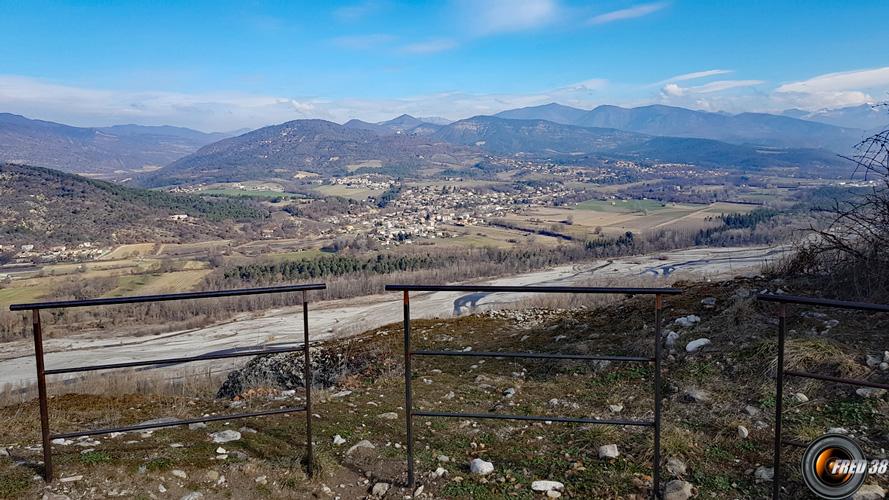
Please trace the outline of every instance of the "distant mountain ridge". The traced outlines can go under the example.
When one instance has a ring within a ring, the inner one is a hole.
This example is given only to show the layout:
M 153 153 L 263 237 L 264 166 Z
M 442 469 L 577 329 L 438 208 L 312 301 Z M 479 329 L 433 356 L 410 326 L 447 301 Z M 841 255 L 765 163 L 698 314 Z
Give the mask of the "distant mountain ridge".
M 547 105 L 508 110 L 495 114 L 496 117 L 512 119 L 543 119 L 569 125 L 604 128 L 610 128 L 656 136 L 696 138 L 717 140 L 734 144 L 747 144 L 771 147 L 796 148 L 821 148 L 839 152 L 846 152 L 865 135 L 862 129 L 846 128 L 791 117 L 761 113 L 743 113 L 735 115 L 700 111 L 661 105 L 653 105 L 631 108 L 608 105 L 603 105 L 588 111 L 556 104 Z
M 48 121 L 30 119 L 19 115 L 0 113 L 0 161 L 48 167 L 70 172 L 109 176 L 115 173 L 136 171 L 148 166 L 161 167 L 195 151 L 202 146 L 225 138 L 226 134 L 209 134 L 181 127 L 128 125 L 94 128 L 75 127 Z
M 785 110 L 781 115 L 790 116 L 796 118 L 828 124 L 841 127 L 865 129 L 870 131 L 877 129 L 885 130 L 886 126 L 889 122 L 889 108 L 870 104 L 862 104 L 862 105 L 831 109 L 823 109 L 815 111 L 808 111 L 796 109 Z
M 710 139 L 654 136 L 610 128 L 599 128 L 560 124 L 544 120 L 524 120 L 500 118 L 492 116 L 479 116 L 452 123 L 433 134 L 432 138 L 446 142 L 475 146 L 495 154 L 513 154 L 522 153 L 567 158 L 589 155 L 644 161 L 656 161 L 674 163 L 688 163 L 702 166 L 733 167 L 756 169 L 772 166 L 795 166 L 828 167 L 840 164 L 841 160 L 834 154 L 824 150 L 799 148 L 775 148 L 763 149 L 744 144 L 733 144 Z
M 438 117 L 422 118 L 418 118 L 407 114 L 403 114 L 390 120 L 373 123 L 368 122 L 357 119 L 351 119 L 342 125 L 347 128 L 371 131 L 381 135 L 409 133 L 420 135 L 428 135 L 433 133 L 438 130 L 443 126 L 451 122 L 443 118 Z
M 436 155 L 451 156 L 466 153 L 466 148 L 434 141 L 427 136 L 398 133 L 382 134 L 374 130 L 365 128 L 366 122 L 353 121 L 349 126 L 318 119 L 292 121 L 259 129 L 240 136 L 226 139 L 206 146 L 158 171 L 146 175 L 138 180 L 144 186 L 156 186 L 189 182 L 228 182 L 275 177 L 291 179 L 301 170 L 327 175 L 341 175 L 347 173 L 347 166 L 371 160 L 379 160 L 389 168 L 414 169 L 429 165 Z

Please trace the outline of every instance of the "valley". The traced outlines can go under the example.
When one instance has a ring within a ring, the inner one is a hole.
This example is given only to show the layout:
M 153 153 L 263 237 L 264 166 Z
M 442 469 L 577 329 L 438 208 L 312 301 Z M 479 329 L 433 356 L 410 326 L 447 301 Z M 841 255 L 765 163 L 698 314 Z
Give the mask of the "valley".
M 283 308 L 255 314 L 240 314 L 231 321 L 207 327 L 146 336 L 135 334 L 131 336 L 120 335 L 120 330 L 106 333 L 96 331 L 73 334 L 69 332 L 46 341 L 47 363 L 56 367 L 82 365 L 96 362 L 111 363 L 142 359 L 201 355 L 257 347 L 283 347 L 299 343 L 295 327 L 301 323 L 300 308 Z M 692 249 L 667 252 L 662 254 L 604 260 L 491 279 L 471 280 L 476 284 L 496 285 L 627 286 L 665 286 L 677 280 L 705 281 L 759 275 L 763 266 L 780 258 L 786 249 L 769 247 Z M 401 313 L 400 297 L 396 294 L 379 294 L 371 296 L 320 302 L 310 299 L 311 337 L 313 341 L 339 339 L 398 321 Z M 415 294 L 411 304 L 413 318 L 447 318 L 499 307 L 518 307 L 531 298 L 528 294 L 505 293 L 492 295 L 436 292 Z M 8 392 L 34 381 L 32 346 L 28 340 L 0 343 L 0 388 Z M 212 372 L 218 375 L 236 366 L 235 362 L 225 367 L 214 361 Z M 172 289 L 143 287 L 135 293 L 166 293 Z M 207 371 L 199 363 L 182 366 L 183 370 Z M 183 284 L 182 276 L 170 274 L 170 284 Z M 177 370 L 164 367 L 164 374 L 176 378 Z M 138 331 L 138 325 L 128 325 L 126 329 Z M 48 335 L 56 336 L 50 328 Z

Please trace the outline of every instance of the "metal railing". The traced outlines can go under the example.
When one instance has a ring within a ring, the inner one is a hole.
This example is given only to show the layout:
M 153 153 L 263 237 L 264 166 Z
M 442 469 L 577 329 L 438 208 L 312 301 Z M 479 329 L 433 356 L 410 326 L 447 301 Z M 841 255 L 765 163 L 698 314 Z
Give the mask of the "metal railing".
M 661 396 L 662 296 L 680 294 L 682 290 L 670 288 L 618 288 L 596 287 L 541 286 L 404 285 L 385 285 L 386 291 L 403 291 L 404 358 L 406 446 L 408 460 L 407 477 L 408 486 L 413 487 L 415 480 L 413 417 L 431 417 L 539 421 L 609 425 L 652 427 L 654 432 L 653 481 L 652 496 L 656 499 L 659 495 L 660 471 Z M 655 320 L 654 357 L 644 357 L 604 355 L 575 355 L 552 353 L 516 352 L 434 351 L 411 349 L 410 328 L 410 298 L 408 294 L 413 291 L 444 292 L 488 292 L 596 294 L 655 295 Z M 411 361 L 414 356 L 452 356 L 557 359 L 654 363 L 654 420 L 601 419 L 488 413 L 458 413 L 419 411 L 413 410 L 412 377 Z
M 806 305 L 874 312 L 889 312 L 889 305 L 856 302 L 800 296 L 769 294 L 759 294 L 756 299 L 766 302 L 779 303 L 778 318 L 778 347 L 776 376 L 775 429 L 773 445 L 773 474 L 772 499 L 778 499 L 780 494 L 781 478 L 781 445 L 786 444 L 800 446 L 798 443 L 782 442 L 783 398 L 784 376 L 812 379 L 857 386 L 880 388 L 889 390 L 889 385 L 854 379 L 850 379 L 784 369 L 784 357 L 786 330 L 787 304 L 793 304 Z
M 306 413 L 306 461 L 308 474 L 312 473 L 313 452 L 312 447 L 312 421 L 311 383 L 312 377 L 310 362 L 307 291 L 326 289 L 326 284 L 310 284 L 286 286 L 127 297 L 17 304 L 10 305 L 10 311 L 31 311 L 34 339 L 45 480 L 50 483 L 53 478 L 52 451 L 52 440 L 177 426 L 189 424 L 302 412 Z M 199 299 L 285 293 L 302 292 L 303 326 L 303 343 L 300 347 L 253 350 L 228 353 L 193 356 L 52 369 L 46 369 L 40 311 L 46 309 L 58 309 Z M 184 419 L 110 428 L 102 428 L 55 434 L 50 433 L 46 376 L 73 373 L 221 359 L 293 352 L 304 352 L 304 374 L 306 397 L 305 406 L 245 413 Z

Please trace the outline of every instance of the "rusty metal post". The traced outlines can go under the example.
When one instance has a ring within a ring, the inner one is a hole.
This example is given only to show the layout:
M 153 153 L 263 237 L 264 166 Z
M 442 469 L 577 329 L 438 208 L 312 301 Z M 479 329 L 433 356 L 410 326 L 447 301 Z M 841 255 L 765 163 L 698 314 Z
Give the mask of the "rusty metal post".
M 660 446 L 662 389 L 661 372 L 662 342 L 662 294 L 655 294 L 655 344 L 654 361 L 655 365 L 654 384 L 654 439 L 652 497 L 656 499 L 660 497 Z
M 42 330 L 39 311 L 36 309 L 32 310 L 35 351 L 41 428 L 43 459 L 44 457 L 44 478 L 46 483 L 52 482 L 53 477 L 52 454 L 49 425 L 48 404 L 48 400 L 46 384 Z
M 781 453 L 783 406 L 784 372 L 784 359 L 786 324 L 786 304 L 782 303 L 779 309 L 778 346 L 776 377 L 775 425 L 775 431 L 773 465 L 773 475 L 772 498 L 776 500 L 780 497 L 781 465 Z
M 313 372 L 310 363 L 310 354 L 309 333 L 307 292 L 303 289 L 302 294 L 302 298 L 304 337 L 303 354 L 304 352 L 304 376 L 306 403 L 306 462 L 307 472 L 310 478 L 313 474 L 312 411 L 312 400 L 311 396 L 313 383 L 312 376 Z
M 411 358 L 410 329 L 410 315 L 409 292 L 405 290 L 403 293 L 404 348 L 404 368 L 405 390 L 405 416 L 408 464 L 407 477 L 407 486 L 412 488 L 415 482 L 414 471 L 414 442 L 412 421 L 413 413 L 412 385 L 411 381 L 412 377 Z

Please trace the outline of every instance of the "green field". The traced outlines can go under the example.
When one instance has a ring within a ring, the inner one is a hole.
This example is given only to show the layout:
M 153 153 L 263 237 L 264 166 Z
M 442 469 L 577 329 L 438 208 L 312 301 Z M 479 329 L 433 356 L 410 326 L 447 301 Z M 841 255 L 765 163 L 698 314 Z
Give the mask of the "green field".
M 202 194 L 215 195 L 234 197 L 267 198 L 283 197 L 288 196 L 292 197 L 299 195 L 279 191 L 263 190 L 252 190 L 230 189 L 207 189 L 201 191 Z
M 632 213 L 646 211 L 652 211 L 664 209 L 665 207 L 663 203 L 655 200 L 594 200 L 585 201 L 577 204 L 576 208 L 582 210 L 589 210 L 602 212 L 621 213 Z

